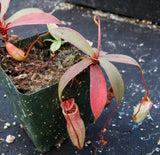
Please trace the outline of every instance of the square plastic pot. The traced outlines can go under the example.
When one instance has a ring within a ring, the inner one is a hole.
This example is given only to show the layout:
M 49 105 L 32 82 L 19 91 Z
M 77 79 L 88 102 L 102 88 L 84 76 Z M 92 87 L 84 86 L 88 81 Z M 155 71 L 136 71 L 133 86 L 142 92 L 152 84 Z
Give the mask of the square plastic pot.
M 0 81 L 6 93 L 10 103 L 12 105 L 14 112 L 17 117 L 19 121 L 23 126 L 26 132 L 38 150 L 38 151 L 43 152 L 49 151 L 51 147 L 60 143 L 67 138 L 68 138 L 68 134 L 66 128 L 66 122 L 64 117 L 62 114 L 62 110 L 60 106 L 60 102 L 58 96 L 58 82 L 52 85 L 38 91 L 34 93 L 28 94 L 23 94 L 19 92 L 10 79 L 7 74 L 6 75 L 1 67 L 0 69 Z M 67 98 L 75 98 L 76 103 L 78 104 L 81 116 L 84 121 L 85 125 L 87 126 L 91 113 L 89 95 L 89 77 L 88 73 L 82 73 L 76 78 L 80 81 L 81 85 L 75 86 L 70 87 L 70 86 L 66 87 L 63 95 Z M 25 39 L 19 42 L 19 45 L 23 46 L 24 45 L 30 45 L 32 41 L 38 37 L 33 35 L 33 37 Z

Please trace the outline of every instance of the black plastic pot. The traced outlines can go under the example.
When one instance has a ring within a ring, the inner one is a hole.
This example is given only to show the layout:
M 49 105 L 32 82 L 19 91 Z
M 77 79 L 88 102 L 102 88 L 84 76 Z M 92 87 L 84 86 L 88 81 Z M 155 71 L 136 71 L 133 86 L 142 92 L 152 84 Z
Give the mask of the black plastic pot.
M 51 146 L 55 145 L 61 142 L 69 136 L 66 129 L 66 122 L 62 113 L 58 96 L 58 82 L 50 86 L 40 90 L 34 93 L 28 94 L 23 94 L 18 91 L 8 76 L 4 72 L 4 70 L 0 67 L 0 81 L 6 93 L 10 103 L 13 106 L 14 112 L 17 116 L 20 122 L 38 150 L 41 152 L 45 152 L 50 150 Z M 87 126 L 90 117 L 91 111 L 90 107 L 89 92 L 89 78 L 87 73 L 83 73 L 76 78 L 81 81 L 81 85 L 77 86 L 68 87 L 63 91 L 66 93 L 62 94 L 67 98 L 71 98 L 69 97 L 75 98 L 76 103 L 79 105 L 81 116 Z M 35 40 L 36 36 L 23 40 L 20 43 L 21 46 L 28 44 L 30 44 L 32 40 Z
M 85 6 L 89 7 L 103 10 L 109 12 L 122 15 L 139 19 L 143 19 L 158 23 L 160 23 L 160 15 L 159 17 L 160 11 L 160 1 L 158 0 L 120 0 L 67 0 L 65 1 L 69 2 Z

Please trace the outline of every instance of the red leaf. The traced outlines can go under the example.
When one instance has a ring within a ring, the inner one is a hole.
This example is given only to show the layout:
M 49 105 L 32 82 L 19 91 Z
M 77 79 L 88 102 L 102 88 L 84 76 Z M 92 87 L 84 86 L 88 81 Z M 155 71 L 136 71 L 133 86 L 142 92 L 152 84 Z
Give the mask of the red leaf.
M 6 20 L 5 19 L 5 23 L 6 25 L 17 19 L 22 16 L 26 15 L 27 14 L 34 13 L 43 12 L 43 10 L 36 8 L 25 8 L 27 9 L 22 9 L 19 11 L 18 11 L 11 16 Z
M 58 19 L 50 14 L 41 12 L 35 12 L 37 13 L 32 13 L 26 14 L 22 16 L 21 16 L 13 21 L 7 25 L 8 30 L 9 29 L 16 26 L 25 25 L 40 24 L 47 24 L 51 23 L 58 24 L 62 24 Z
M 102 112 L 105 106 L 107 98 L 107 93 L 106 82 L 103 74 L 101 70 L 97 64 L 95 65 L 91 65 L 90 68 L 90 95 L 91 105 L 92 111 L 95 117 L 95 121 L 96 121 Z
M 79 62 L 75 64 L 66 71 L 61 78 L 59 84 L 58 88 L 59 98 L 62 103 L 61 95 L 62 97 L 62 93 L 64 89 L 67 85 L 71 79 L 72 79 L 86 68 L 91 64 L 92 64 L 92 60 L 88 58 L 86 58 L 84 59 Z
M 71 140 L 73 144 L 79 148 L 80 149 L 82 149 L 84 144 L 85 138 L 85 126 L 83 121 L 81 117 L 80 116 L 79 109 L 77 105 L 74 101 L 74 99 L 70 99 L 65 101 L 61 104 L 61 106 L 63 110 L 63 114 L 67 122 L 67 130 Z

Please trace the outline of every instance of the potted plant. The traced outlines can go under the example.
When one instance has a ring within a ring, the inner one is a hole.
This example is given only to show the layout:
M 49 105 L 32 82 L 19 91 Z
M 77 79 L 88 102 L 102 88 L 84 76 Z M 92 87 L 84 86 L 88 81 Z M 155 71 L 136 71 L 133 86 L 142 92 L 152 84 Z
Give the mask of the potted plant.
M 60 104 L 58 97 L 58 81 L 37 91 L 30 93 L 22 93 L 11 80 L 11 70 L 8 71 L 9 67 L 13 67 L 17 69 L 17 72 L 22 72 L 19 70 L 23 60 L 24 64 L 26 60 L 26 66 L 29 65 L 28 62 L 32 61 L 32 58 L 28 58 L 28 54 L 35 43 L 42 37 L 47 35 L 44 39 L 53 39 L 51 35 L 48 35 L 50 33 L 42 33 L 37 39 L 37 35 L 17 42 L 16 40 L 17 36 L 8 34 L 8 30 L 16 26 L 34 24 L 47 24 L 51 23 L 58 24 L 62 24 L 58 19 L 51 15 L 43 12 L 42 10 L 35 8 L 30 8 L 21 10 L 12 15 L 11 17 L 6 20 L 4 20 L 6 12 L 9 6 L 10 0 L 0 0 L 1 8 L 0 32 L 2 37 L 1 40 L 5 42 L 5 48 L 1 48 L 1 53 L 8 57 L 7 64 L 2 57 L 1 56 L 1 60 L 0 77 L 1 83 L 6 93 L 10 103 L 13 106 L 14 112 L 17 116 L 20 122 L 38 150 L 41 152 L 45 152 L 50 150 L 51 146 L 56 145 L 61 142 L 68 137 L 67 131 L 65 127 L 65 119 L 62 114 Z M 81 114 L 85 121 L 86 126 L 90 117 L 89 96 L 87 95 L 89 90 L 87 87 L 88 83 L 88 79 L 84 79 L 85 72 L 81 76 L 77 77 L 77 81 L 82 83 L 79 85 L 72 83 L 72 87 L 68 86 L 64 95 L 67 99 L 71 95 L 75 96 L 76 100 L 80 100 L 79 103 L 83 100 L 86 104 L 80 104 Z M 36 64 L 32 64 L 29 68 L 24 68 L 27 70 L 35 68 Z M 22 49 L 28 49 L 28 53 L 27 51 L 26 55 Z M 42 64 L 40 60 L 38 60 L 37 64 Z M 10 56 L 6 54 L 6 48 Z M 30 70 L 27 75 L 28 77 L 30 72 L 34 73 Z M 32 76 L 32 80 L 35 81 L 34 76 Z M 12 63 L 8 64 L 8 59 Z M 16 46 L 12 44 L 16 42 Z M 18 73 L 12 72 L 16 75 Z M 39 68 L 43 68 L 40 65 Z M 19 76 L 21 78 L 23 74 Z M 22 83 L 24 80 L 22 77 Z M 34 46 L 37 48 L 39 46 Z M 56 78 L 59 79 L 59 77 Z
M 83 148 L 85 137 L 85 125 L 87 121 L 83 122 L 84 118 L 89 118 L 90 112 L 90 107 L 88 103 L 90 102 L 92 111 L 95 117 L 95 122 L 101 114 L 104 108 L 110 104 L 114 96 L 117 102 L 117 103 L 113 111 L 107 120 L 102 130 L 101 137 L 101 142 L 103 145 L 107 144 L 107 141 L 103 140 L 103 133 L 106 126 L 111 117 L 116 109 L 119 105 L 122 99 L 124 92 L 124 85 L 123 80 L 118 70 L 110 61 L 129 64 L 137 66 L 141 73 L 143 82 L 147 92 L 142 100 L 134 109 L 133 117 L 133 121 L 137 123 L 141 122 L 146 116 L 149 110 L 152 106 L 152 102 L 150 100 L 148 96 L 149 92 L 145 82 L 141 67 L 139 65 L 134 59 L 128 56 L 120 54 L 107 54 L 101 50 L 100 52 L 101 35 L 100 18 L 95 15 L 94 20 L 98 27 L 98 45 L 97 49 L 91 47 L 85 38 L 80 34 L 76 31 L 72 29 L 64 27 L 59 27 L 50 29 L 49 32 L 53 35 L 60 38 L 65 40 L 72 44 L 76 47 L 86 55 L 81 56 L 81 61 L 79 61 L 68 69 L 62 76 L 60 79 L 59 84 L 48 87 L 49 91 L 50 92 L 46 93 L 44 88 L 40 91 L 27 95 L 16 94 L 17 91 L 14 86 L 6 75 L 2 75 L 3 76 L 2 81 L 4 87 L 9 87 L 8 93 L 6 88 L 8 95 L 12 92 L 14 92 L 15 99 L 10 98 L 12 104 L 20 119 L 23 123 L 26 122 L 25 128 L 32 140 L 36 139 L 38 149 L 43 152 L 48 150 L 51 145 L 48 143 L 53 142 L 53 138 L 49 134 L 54 130 L 53 125 L 58 128 L 58 132 L 55 138 L 55 142 L 58 138 L 58 141 L 64 139 L 60 136 L 64 133 L 66 134 L 65 127 L 62 123 L 65 117 L 67 124 L 67 130 L 70 137 L 74 145 L 81 149 Z M 19 61 L 26 59 L 29 53 L 30 49 L 33 45 L 40 37 L 50 34 L 48 33 L 39 36 L 37 40 L 31 45 L 25 56 L 24 52 L 21 49 L 8 42 L 7 41 L 6 46 L 7 50 L 13 58 Z M 100 66 L 103 68 L 109 78 L 111 85 L 107 90 L 106 82 Z M 84 80 L 84 74 L 88 74 L 86 73 L 90 72 L 90 78 L 88 78 L 88 81 Z M 54 96 L 56 93 L 56 98 L 51 100 L 44 98 L 48 95 L 49 96 Z M 40 116 L 48 116 L 52 119 L 56 117 L 56 122 L 54 123 L 45 117 Z M 55 116 L 53 113 L 52 109 L 56 109 L 59 113 Z M 85 70 L 81 77 L 76 76 Z M 88 86 L 90 80 L 90 98 L 89 93 Z M 19 98 L 24 102 L 17 101 L 17 98 Z M 49 135 L 49 139 L 42 140 Z M 85 114 L 82 107 L 84 107 L 86 111 Z M 58 90 L 52 89 L 53 88 L 58 87 Z M 29 122 L 30 118 L 34 121 Z M 40 137 L 38 140 L 37 138 L 40 133 Z M 78 80 L 72 80 L 76 77 Z M 37 127 L 40 121 L 41 125 Z M 27 96 L 31 96 L 30 100 Z M 43 91 L 46 94 L 42 95 Z M 32 134 L 33 128 L 35 130 Z M 16 108 L 18 104 L 19 108 Z M 42 134 L 43 138 L 40 138 Z M 42 141 L 41 144 L 38 143 Z M 39 103 L 42 102 L 42 105 Z M 45 114 L 43 115 L 43 111 Z M 49 145 L 46 147 L 44 146 Z

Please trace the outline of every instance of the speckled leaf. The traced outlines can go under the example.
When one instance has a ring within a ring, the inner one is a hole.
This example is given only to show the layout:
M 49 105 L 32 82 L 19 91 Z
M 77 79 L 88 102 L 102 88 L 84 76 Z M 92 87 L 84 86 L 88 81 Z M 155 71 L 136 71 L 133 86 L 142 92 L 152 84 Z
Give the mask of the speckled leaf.
M 58 19 L 50 14 L 41 12 L 37 12 L 35 13 L 31 13 L 23 15 L 18 18 L 14 20 L 10 23 L 7 26 L 8 30 L 9 29 L 16 26 L 25 25 L 40 24 L 50 24 L 48 23 L 62 24 Z
M 95 65 L 91 65 L 90 68 L 90 96 L 91 108 L 95 118 L 95 122 L 96 121 L 102 112 L 105 106 L 107 98 L 107 93 L 106 82 L 103 74 L 99 66 L 97 64 Z
M 95 55 L 95 52 L 94 51 L 87 41 L 86 40 L 81 34 L 74 30 L 69 28 L 63 27 L 59 27 L 54 29 L 53 29 L 49 32 L 52 32 L 50 33 L 57 36 L 65 40 L 66 40 L 72 44 L 86 54 L 92 57 L 96 56 Z
M 115 66 L 111 63 L 108 61 L 107 60 L 105 57 L 99 57 L 100 65 L 102 66 L 106 73 L 110 81 L 111 85 L 112 86 L 115 97 L 118 104 L 120 104 L 122 98 L 124 93 L 124 85 L 123 80 L 119 72 Z
M 9 6 L 10 0 L 0 0 L 1 6 L 1 21 L 3 21 L 4 15 L 5 15 L 7 11 Z
M 114 62 L 122 63 L 134 65 L 138 67 L 140 67 L 140 66 L 136 60 L 129 56 L 121 54 L 108 54 L 102 57 L 105 57 L 106 60 Z
M 92 64 L 92 60 L 88 58 L 86 58 L 84 59 L 70 67 L 63 75 L 60 80 L 58 88 L 59 98 L 62 103 L 61 95 L 62 97 L 62 93 L 64 89 L 71 79 L 72 79 L 86 68 L 91 64 Z

